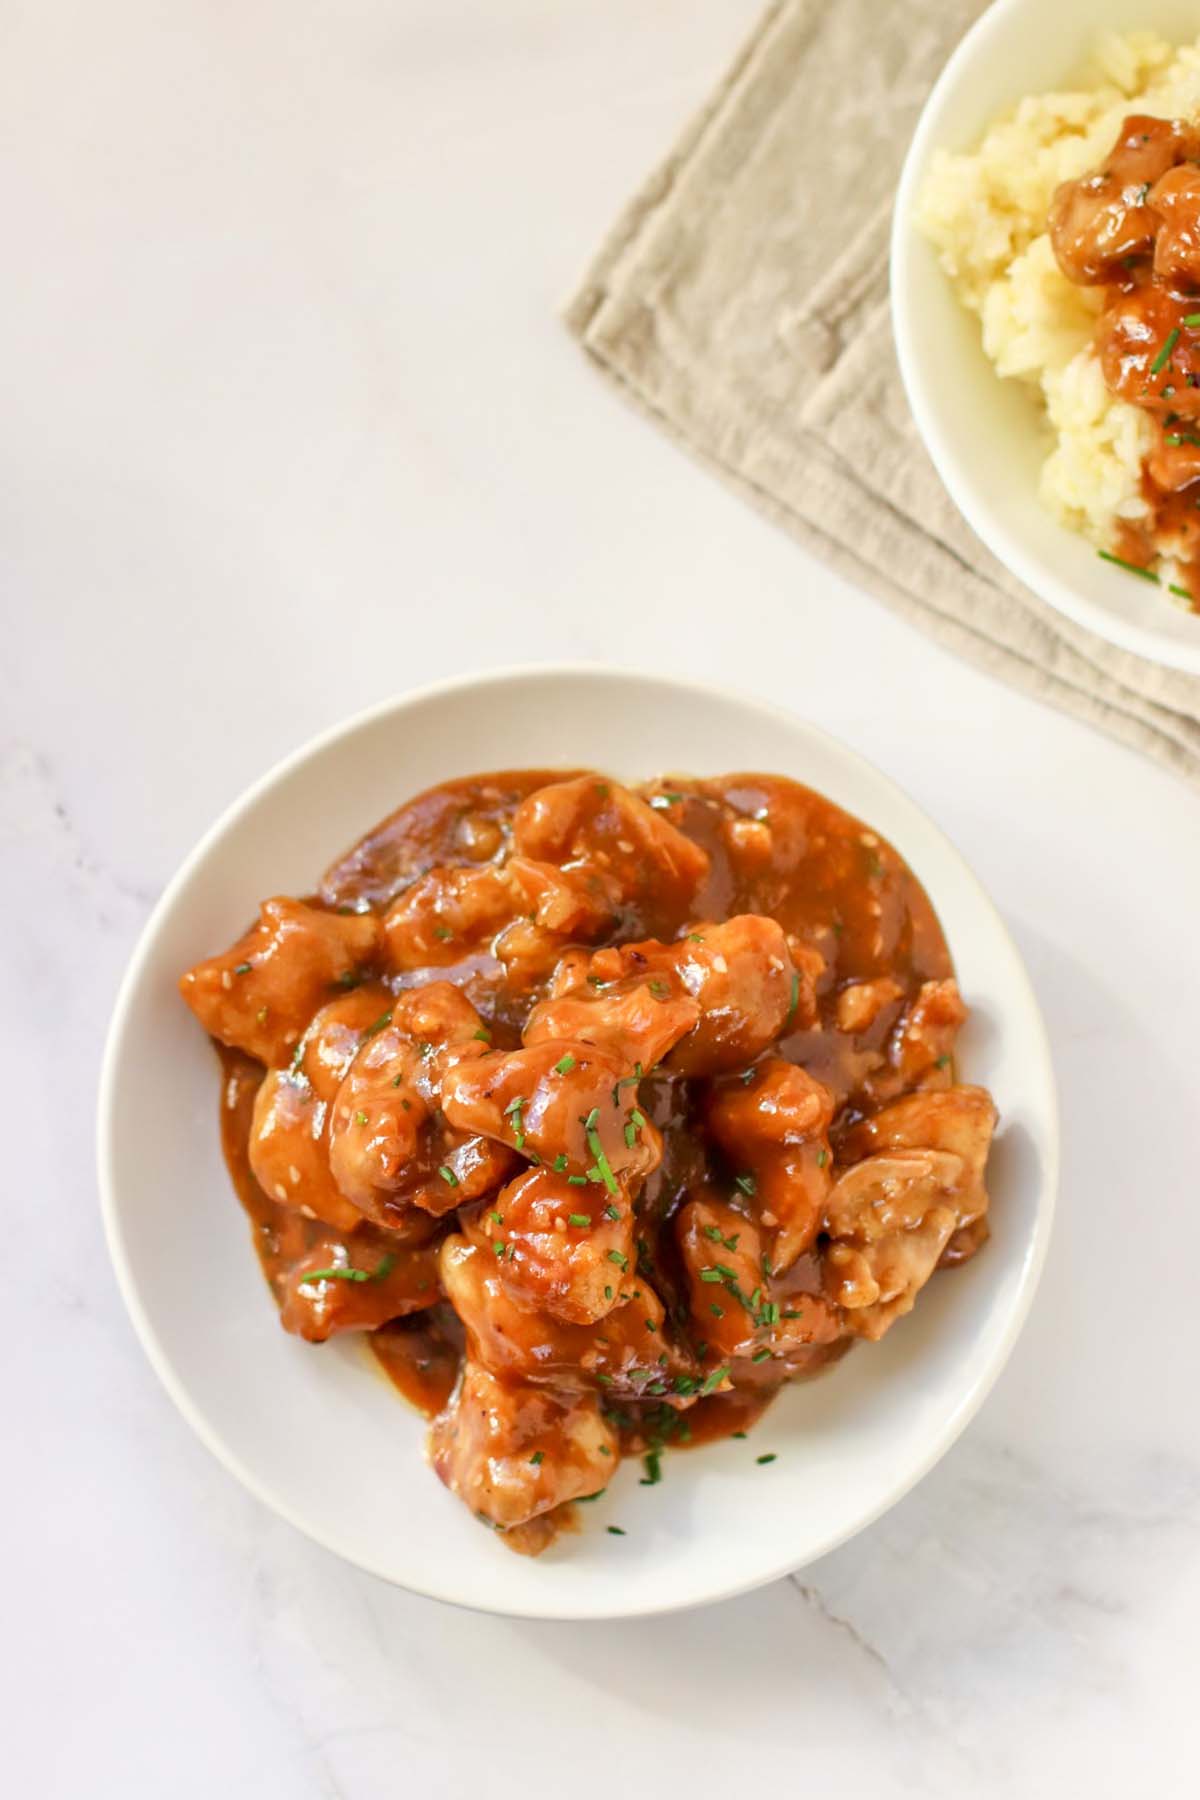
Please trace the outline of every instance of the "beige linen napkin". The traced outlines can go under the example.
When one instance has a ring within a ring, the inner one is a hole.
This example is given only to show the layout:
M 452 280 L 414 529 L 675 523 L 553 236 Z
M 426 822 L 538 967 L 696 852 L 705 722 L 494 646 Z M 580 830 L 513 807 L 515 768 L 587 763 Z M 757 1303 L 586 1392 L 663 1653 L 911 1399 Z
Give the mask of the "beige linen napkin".
M 1013 683 L 1106 730 L 1200 785 L 1200 681 L 1112 647 L 1043 604 L 994 560 L 961 519 L 932 468 L 911 422 L 892 348 L 887 291 L 888 225 L 895 182 L 918 112 L 948 52 L 983 6 L 980 0 L 784 0 L 770 8 L 717 92 L 620 218 L 567 313 L 568 324 L 603 370 L 687 446 L 832 565 L 945 643 Z

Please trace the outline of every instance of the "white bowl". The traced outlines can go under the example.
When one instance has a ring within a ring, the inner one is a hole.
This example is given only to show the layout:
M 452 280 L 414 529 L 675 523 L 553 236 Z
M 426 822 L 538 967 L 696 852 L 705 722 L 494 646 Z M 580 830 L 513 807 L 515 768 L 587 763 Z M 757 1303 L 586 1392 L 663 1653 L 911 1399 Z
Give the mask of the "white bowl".
M 101 1084 L 98 1164 L 109 1245 L 125 1300 L 151 1361 L 175 1402 L 211 1450 L 253 1493 L 309 1535 L 361 1567 L 423 1594 L 511 1615 L 588 1619 L 655 1613 L 728 1596 L 788 1572 L 847 1538 L 900 1498 L 953 1443 L 998 1375 L 1029 1307 L 1050 1232 L 1057 1163 L 1055 1096 L 1044 1026 L 1017 952 L 989 900 L 946 839 L 884 776 L 811 725 L 753 701 L 668 680 L 584 668 L 517 671 L 445 684 L 383 705 L 301 749 L 252 788 L 208 833 L 167 888 L 134 955 L 116 1007 Z M 444 778 L 490 768 L 584 763 L 630 778 L 749 769 L 786 773 L 818 789 L 882 832 L 911 863 L 938 907 L 974 1015 L 961 1043 L 963 1075 L 992 1089 L 1003 1120 L 992 1164 L 994 1238 L 967 1267 L 935 1278 L 914 1313 L 877 1346 L 861 1346 L 820 1380 L 786 1392 L 749 1439 L 666 1456 L 661 1486 L 639 1487 L 637 1462 L 622 1468 L 604 1499 L 587 1507 L 584 1528 L 535 1561 L 506 1552 L 439 1483 L 423 1459 L 424 1423 L 380 1377 L 362 1344 L 345 1339 L 313 1348 L 281 1331 L 221 1158 L 217 1132 L 218 1071 L 211 1049 L 176 991 L 178 972 L 239 934 L 263 894 L 309 891 L 331 858 L 403 799 Z
M 891 253 L 892 311 L 901 371 L 919 431 L 949 493 L 982 542 L 1028 587 L 1073 620 L 1129 651 L 1187 671 L 1200 672 L 1200 617 L 1173 604 L 1164 592 L 1104 563 L 1085 539 L 1059 525 L 1039 502 L 1036 486 L 1047 443 L 1036 402 L 1019 383 L 1000 380 L 982 350 L 979 321 L 958 302 L 932 248 L 913 224 L 917 199 L 934 150 L 972 150 L 995 116 L 1024 96 L 1070 85 L 1103 30 L 1153 29 L 1172 42 L 1194 41 L 1200 22 L 1193 0 L 997 0 L 959 43 L 926 103 L 903 169 L 894 216 Z

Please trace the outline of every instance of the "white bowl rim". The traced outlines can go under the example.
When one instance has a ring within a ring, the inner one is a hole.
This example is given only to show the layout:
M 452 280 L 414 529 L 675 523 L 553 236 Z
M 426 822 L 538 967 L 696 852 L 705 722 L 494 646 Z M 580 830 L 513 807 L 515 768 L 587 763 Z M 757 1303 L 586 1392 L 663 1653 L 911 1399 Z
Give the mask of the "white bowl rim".
M 944 446 L 914 344 L 909 279 L 915 232 L 913 221 L 918 188 L 937 138 L 943 101 L 954 88 L 963 69 L 985 51 L 991 37 L 1005 28 L 1010 14 L 1030 4 L 1030 0 L 995 0 L 969 28 L 949 57 L 926 100 L 904 160 L 892 216 L 889 261 L 889 285 L 894 339 L 904 389 L 923 443 L 945 488 L 969 525 L 990 552 L 1034 592 L 1067 617 L 1098 636 L 1153 663 L 1200 675 L 1200 629 L 1194 645 L 1111 613 L 1048 569 L 999 523 Z
M 517 664 L 443 679 L 386 699 L 319 733 L 276 762 L 219 815 L 170 879 L 140 934 L 119 989 L 105 1045 L 98 1088 L 97 1165 L 102 1221 L 118 1287 L 144 1353 L 173 1403 L 211 1454 L 253 1497 L 309 1539 L 359 1569 L 406 1591 L 482 1613 L 541 1620 L 598 1621 L 663 1615 L 730 1599 L 782 1578 L 825 1555 L 871 1525 L 923 1480 L 969 1425 L 1006 1365 L 1032 1305 L 1046 1258 L 1056 1205 L 1060 1170 L 1059 1108 L 1048 1035 L 1024 962 L 992 900 L 952 842 L 896 782 L 838 738 L 788 709 L 731 687 L 598 663 Z M 697 701 L 716 699 L 743 705 L 807 732 L 916 813 L 972 891 L 975 903 L 1010 951 L 1037 1052 L 1046 1121 L 1040 1203 L 1006 1325 L 991 1355 L 916 1463 L 873 1506 L 796 1557 L 786 1557 L 748 1578 L 706 1587 L 688 1597 L 647 1604 L 621 1602 L 584 1613 L 534 1601 L 517 1609 L 448 1591 L 436 1582 L 399 1578 L 306 1517 L 303 1510 L 248 1468 L 197 1404 L 160 1343 L 141 1299 L 125 1248 L 113 1146 L 114 1103 L 130 1013 L 145 966 L 181 892 L 227 830 L 295 770 L 339 742 L 391 715 L 466 689 L 484 690 L 518 680 L 562 681 L 581 677 L 609 679 L 656 689 L 671 687 Z

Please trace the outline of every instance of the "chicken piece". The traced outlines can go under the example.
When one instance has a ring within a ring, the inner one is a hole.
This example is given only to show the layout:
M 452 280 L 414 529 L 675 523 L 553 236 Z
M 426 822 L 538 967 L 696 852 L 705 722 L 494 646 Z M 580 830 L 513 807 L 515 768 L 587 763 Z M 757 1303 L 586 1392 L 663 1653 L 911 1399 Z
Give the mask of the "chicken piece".
M 904 991 L 900 984 L 890 977 L 880 977 L 872 980 L 851 982 L 841 989 L 837 996 L 835 1007 L 835 1021 L 838 1030 L 848 1035 L 861 1036 L 868 1032 L 879 1019 L 903 999 Z
M 512 856 L 503 871 L 514 897 L 514 908 L 519 914 L 494 943 L 494 953 L 505 966 L 511 986 L 528 987 L 543 979 L 559 959 L 566 943 L 598 939 L 614 925 L 620 905 L 615 881 L 598 871 L 568 870 L 520 856 Z
M 1063 275 L 1076 284 L 1093 285 L 1121 279 L 1129 259 L 1150 255 L 1160 221 L 1151 190 L 1174 165 L 1200 152 L 1200 135 L 1186 123 L 1132 114 L 1123 121 L 1116 143 L 1100 169 L 1059 186 L 1050 204 L 1049 227 L 1052 246 Z
M 1153 483 L 1165 494 L 1173 494 L 1189 487 L 1200 478 L 1200 388 L 1185 387 L 1180 391 L 1181 411 L 1190 415 L 1190 423 L 1181 418 L 1168 424 L 1169 415 L 1158 422 L 1144 466 Z M 1178 561 L 1191 561 L 1196 557 L 1200 535 L 1200 519 L 1192 519 L 1186 510 L 1172 517 L 1150 533 L 1139 532 L 1131 545 L 1128 529 L 1118 547 L 1126 561 L 1132 561 L 1139 567 L 1151 567 L 1161 549 L 1167 546 Z M 1200 384 L 1200 362 L 1198 358 L 1196 379 Z
M 503 1189 L 467 1236 L 496 1255 L 497 1273 L 508 1296 L 525 1310 L 542 1311 L 557 1319 L 585 1325 L 603 1318 L 618 1305 L 622 1278 L 636 1262 L 633 1206 L 624 1190 L 613 1196 L 594 1184 L 571 1185 L 566 1175 L 542 1167 L 520 1176 Z
M 693 1334 L 707 1344 L 707 1361 L 748 1363 L 737 1371 L 738 1383 L 759 1379 L 770 1381 L 795 1372 L 844 1335 L 845 1328 L 837 1308 L 819 1292 L 791 1293 L 781 1300 L 772 1298 L 774 1285 L 767 1273 L 762 1236 L 748 1218 L 708 1191 L 682 1205 L 676 1219 L 676 1232 L 686 1275 Z
M 960 1208 L 971 1209 L 971 1182 L 961 1157 L 945 1151 L 903 1149 L 875 1154 L 845 1171 L 832 1189 L 825 1221 L 831 1240 L 824 1253 L 824 1286 L 827 1297 L 844 1310 L 847 1330 L 860 1337 L 879 1340 L 896 1319 L 911 1310 L 917 1293 L 937 1266 L 955 1231 L 966 1221 Z
M 440 1250 L 439 1269 L 443 1288 L 466 1330 L 469 1356 L 505 1379 L 587 1387 L 598 1384 L 611 1399 L 661 1398 L 674 1407 L 688 1404 L 696 1388 L 694 1363 L 667 1333 L 664 1307 L 653 1287 L 632 1268 L 623 1271 L 614 1264 L 611 1284 L 619 1304 L 602 1320 L 590 1325 L 570 1324 L 518 1306 L 508 1293 L 494 1247 L 482 1245 L 477 1233 L 447 1237 Z
M 698 1022 L 701 1008 L 693 998 L 649 977 L 632 976 L 605 983 L 588 981 L 589 960 L 575 957 L 561 961 L 549 996 L 531 1010 L 523 1033 L 526 1045 L 561 1039 L 574 1039 L 609 1051 L 625 1069 L 651 1070 Z
M 527 797 L 514 816 L 513 848 L 525 857 L 569 869 L 579 869 L 610 879 L 617 897 L 627 902 L 653 896 L 656 908 L 684 911 L 709 869 L 708 855 L 654 808 L 622 786 L 594 776 L 584 776 L 542 787 Z
M 367 1034 L 389 1004 L 388 992 L 379 985 L 359 988 L 320 1009 L 298 1045 L 288 1069 L 268 1071 L 256 1095 L 248 1146 L 250 1168 L 263 1190 L 279 1203 L 296 1208 L 346 1233 L 362 1222 L 360 1212 L 341 1193 L 331 1173 L 329 1161 L 329 1111 L 342 1079 Z
M 1196 312 L 1195 302 L 1186 303 L 1157 285 L 1146 284 L 1117 293 L 1096 327 L 1095 348 L 1106 384 L 1113 394 L 1160 417 L 1164 436 L 1184 440 L 1189 433 L 1186 422 L 1200 418 L 1200 389 L 1192 384 L 1200 379 L 1200 331 L 1183 323 Z
M 469 1359 L 450 1403 L 431 1426 L 430 1457 L 437 1475 L 472 1511 L 504 1533 L 579 1497 L 595 1493 L 606 1486 L 620 1459 L 619 1438 L 601 1414 L 596 1394 L 502 1380 Z M 550 1538 L 540 1536 L 515 1547 L 537 1552 Z
M 714 1085 L 707 1104 L 707 1126 L 733 1167 L 737 1183 L 748 1196 L 757 1221 L 770 1235 L 772 1267 L 779 1272 L 791 1266 L 811 1245 L 818 1232 L 832 1179 L 828 1131 L 835 1106 L 831 1091 L 800 1068 L 781 1059 L 767 1059 L 747 1075 Z
M 817 1016 L 812 984 L 793 963 L 787 936 L 774 920 L 756 915 L 741 915 L 724 922 L 699 925 L 671 944 L 653 940 L 608 947 L 595 953 L 585 967 L 577 958 L 566 959 L 547 999 L 532 1011 L 525 1038 L 539 1040 L 555 1028 L 575 1025 L 581 1036 L 609 1042 L 624 1060 L 635 1060 L 646 1071 L 662 1058 L 670 1070 L 694 1076 L 743 1066 L 793 1023 L 810 1022 Z
M 440 867 L 429 870 L 402 893 L 389 908 L 382 922 L 388 964 L 398 971 L 451 966 L 486 948 L 515 917 L 520 904 L 502 870 L 489 867 Z
M 898 1027 L 893 1050 L 895 1064 L 906 1084 L 913 1084 L 935 1070 L 948 1071 L 958 1032 L 966 1021 L 968 1014 L 955 979 L 923 982 L 916 998 Z
M 1149 194 L 1148 207 L 1162 222 L 1154 248 L 1154 272 L 1159 278 L 1186 289 L 1200 282 L 1200 170 L 1190 161 L 1170 170 L 1155 183 Z M 1200 143 L 1200 134 L 1193 132 L 1192 136 Z
M 852 1160 L 894 1150 L 925 1149 L 954 1154 L 963 1164 L 956 1201 L 960 1226 L 967 1225 L 987 1211 L 988 1199 L 983 1176 L 998 1113 L 989 1093 L 981 1087 L 961 1085 L 944 1090 L 923 1091 L 906 1097 L 855 1124 L 842 1140 L 842 1154 Z
M 285 1329 L 311 1342 L 321 1342 L 346 1330 L 371 1330 L 391 1320 L 430 1307 L 439 1299 L 436 1246 L 431 1242 L 388 1243 L 383 1234 L 358 1239 L 349 1247 L 336 1237 L 318 1241 L 299 1262 L 288 1270 L 280 1296 L 280 1316 Z M 428 1241 L 437 1229 L 432 1220 L 421 1220 Z
M 456 1130 L 443 1118 L 439 1105 L 444 1084 L 454 1071 L 485 1056 L 488 1042 L 478 1012 L 451 982 L 434 982 L 402 994 L 376 1023 L 346 1073 L 333 1103 L 329 1132 L 329 1163 L 339 1191 L 361 1212 L 382 1226 L 394 1226 L 415 1206 L 436 1216 L 493 1191 L 517 1165 L 513 1152 L 487 1138 Z
M 513 1052 L 494 1052 L 450 1071 L 443 1085 L 443 1108 L 451 1125 L 495 1139 L 568 1176 L 586 1176 L 615 1197 L 619 1183 L 627 1188 L 641 1182 L 661 1161 L 661 1135 L 640 1113 L 630 1092 L 636 1080 L 612 1054 L 578 1040 L 555 1040 L 530 1045 Z
M 207 1031 L 224 1043 L 240 1049 L 271 1067 L 287 1062 L 314 1013 L 340 989 L 353 987 L 378 955 L 380 926 L 372 914 L 325 911 L 284 896 L 262 902 L 259 921 L 225 953 L 198 963 L 180 978 L 180 992 Z
M 774 920 L 757 915 L 740 915 L 719 924 L 707 924 L 687 935 L 676 948 L 676 970 L 683 987 L 700 1005 L 701 1017 L 695 1031 L 682 1040 L 666 1061 L 669 1068 L 688 1075 L 703 1075 L 744 1066 L 784 1032 L 805 1017 L 815 1016 L 810 988 L 792 960 L 786 936 Z

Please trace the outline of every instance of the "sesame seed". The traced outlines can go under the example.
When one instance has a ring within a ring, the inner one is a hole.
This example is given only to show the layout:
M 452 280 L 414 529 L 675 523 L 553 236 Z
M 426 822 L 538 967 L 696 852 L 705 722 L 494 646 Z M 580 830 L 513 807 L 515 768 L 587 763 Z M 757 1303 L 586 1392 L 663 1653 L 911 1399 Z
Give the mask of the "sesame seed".
M 289 1179 L 293 1185 L 297 1185 L 301 1178 L 299 1169 L 294 1164 L 290 1164 L 288 1170 Z
M 221 983 L 223 988 L 228 989 L 232 988 L 232 977 L 230 971 L 224 970 L 221 976 Z
M 288 1194 L 284 1185 L 277 1182 L 274 1186 L 274 1190 L 275 1196 L 280 1200 L 285 1202 L 288 1198 Z

